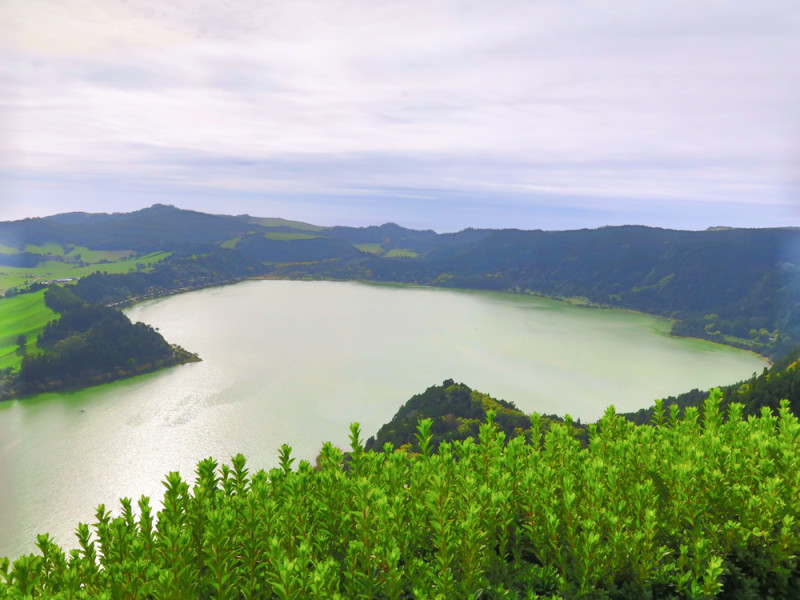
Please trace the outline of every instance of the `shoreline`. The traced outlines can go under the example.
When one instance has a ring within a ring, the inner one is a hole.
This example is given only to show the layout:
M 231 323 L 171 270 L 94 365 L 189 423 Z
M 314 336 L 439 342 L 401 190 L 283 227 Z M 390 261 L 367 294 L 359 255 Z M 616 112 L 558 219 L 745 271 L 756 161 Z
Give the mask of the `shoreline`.
M 382 287 L 409 288 L 414 288 L 434 290 L 471 292 L 533 297 L 555 302 L 577 308 L 615 311 L 661 319 L 673 325 L 680 320 L 631 308 L 597 303 L 587 300 L 583 302 L 575 302 L 574 299 L 557 296 L 550 296 L 530 290 L 519 291 L 509 290 L 490 290 L 479 288 L 451 287 L 427 284 L 356 279 L 312 278 L 297 278 L 273 275 L 247 277 L 244 281 L 272 280 L 279 281 L 323 281 L 347 283 L 357 283 Z M 695 336 L 676 335 L 668 331 L 664 335 L 677 339 L 700 341 L 746 352 L 761 359 L 766 363 L 767 367 L 771 367 L 775 361 L 769 357 L 754 350 L 732 344 Z
M 179 346 L 173 345 L 176 355 L 166 364 L 154 364 L 149 368 L 140 369 L 134 372 L 123 371 L 122 373 L 116 372 L 108 372 L 94 376 L 97 380 L 85 385 L 68 385 L 33 391 L 22 394 L 6 396 L 0 391 L 0 403 L 17 400 L 25 400 L 42 394 L 55 393 L 66 393 L 78 391 L 144 375 L 164 370 L 169 368 L 202 361 L 198 354 L 190 352 Z
M 134 305 L 148 301 L 200 290 L 237 284 L 247 281 L 325 281 L 337 283 L 354 283 L 379 287 L 434 290 L 479 293 L 499 294 L 508 296 L 537 298 L 576 308 L 616 311 L 660 319 L 673 324 L 679 320 L 630 308 L 595 303 L 587 299 L 567 298 L 556 296 L 550 296 L 530 290 L 519 291 L 509 290 L 489 290 L 477 288 L 453 287 L 416 283 L 350 279 L 291 277 L 267 273 L 264 274 L 193 286 L 186 286 L 143 297 L 135 297 L 109 304 L 104 306 L 121 311 Z M 202 360 L 197 354 L 181 349 L 187 356 L 194 357 L 146 371 L 113 377 L 89 385 L 75 386 L 53 390 L 43 390 L 19 396 L 15 395 L 4 397 L 0 391 L 0 402 L 25 399 L 43 393 L 80 390 L 168 368 Z M 674 335 L 669 330 L 662 335 L 677 339 L 700 341 L 746 352 L 764 361 L 766 368 L 771 368 L 774 363 L 772 359 L 753 350 L 726 343 L 695 336 Z

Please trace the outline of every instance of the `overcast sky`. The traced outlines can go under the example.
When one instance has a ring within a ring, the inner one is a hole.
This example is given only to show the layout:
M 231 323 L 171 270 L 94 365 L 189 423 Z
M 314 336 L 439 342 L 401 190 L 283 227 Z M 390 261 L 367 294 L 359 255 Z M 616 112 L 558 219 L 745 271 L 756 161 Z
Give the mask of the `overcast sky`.
M 375 224 L 392 221 L 412 227 L 450 231 L 472 226 L 560 229 L 630 223 L 697 229 L 715 225 L 755 226 L 800 225 L 800 3 L 796 1 L 493 0 L 0 0 L 0 221 L 70 211 L 130 211 L 160 202 L 209 212 L 283 217 L 321 224 Z

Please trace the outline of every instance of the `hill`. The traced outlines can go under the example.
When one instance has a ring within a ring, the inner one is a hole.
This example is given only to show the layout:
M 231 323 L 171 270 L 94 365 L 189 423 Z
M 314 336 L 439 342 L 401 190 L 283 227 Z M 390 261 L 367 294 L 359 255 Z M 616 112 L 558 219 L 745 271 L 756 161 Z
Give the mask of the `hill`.
M 396 448 L 420 453 L 419 440 L 417 436 L 419 420 L 429 419 L 431 424 L 430 452 L 437 452 L 442 443 L 460 441 L 479 436 L 480 425 L 486 421 L 488 413 L 492 411 L 495 424 L 508 440 L 518 436 L 530 436 L 531 418 L 520 410 L 512 403 L 472 389 L 462 383 L 456 383 L 452 380 L 445 380 L 441 385 L 429 387 L 426 391 L 411 398 L 401 407 L 391 421 L 382 426 L 374 437 L 370 437 L 365 444 L 366 449 L 379 451 L 389 444 Z M 564 419 L 554 415 L 536 417 L 542 432 L 546 432 L 554 422 L 564 423 Z
M 37 337 L 35 347 L 30 347 L 25 343 L 20 344 L 21 362 L 18 369 L 8 368 L 0 371 L 0 400 L 44 392 L 85 387 L 153 371 L 161 368 L 198 360 L 198 357 L 177 346 L 168 344 L 158 332 L 143 323 L 133 323 L 121 312 L 101 305 L 86 303 L 70 290 L 55 285 L 44 292 L 44 304 L 57 318 L 49 322 Z
M 32 282 L 65 277 L 81 277 L 95 271 L 115 273 L 145 270 L 170 257 L 202 255 L 221 248 L 232 251 L 243 261 L 250 261 L 250 276 L 353 279 L 540 294 L 590 305 L 621 307 L 660 315 L 675 320 L 673 334 L 703 338 L 751 350 L 774 359 L 800 343 L 800 232 L 794 228 L 754 229 L 713 228 L 705 231 L 678 231 L 638 226 L 607 227 L 574 231 L 468 230 L 448 234 L 411 230 L 392 223 L 367 227 L 323 227 L 285 219 L 205 214 L 162 204 L 130 213 L 99 214 L 69 213 L 44 218 L 0 223 L 0 289 L 21 289 Z

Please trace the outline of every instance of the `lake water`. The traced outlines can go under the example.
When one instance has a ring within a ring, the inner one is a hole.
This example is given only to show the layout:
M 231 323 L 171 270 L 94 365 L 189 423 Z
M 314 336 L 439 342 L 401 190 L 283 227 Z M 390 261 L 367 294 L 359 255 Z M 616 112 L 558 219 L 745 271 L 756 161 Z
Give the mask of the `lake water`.
M 248 457 L 251 469 L 275 466 L 279 445 L 289 443 L 298 458 L 313 460 L 325 440 L 346 447 L 349 423 L 359 421 L 366 437 L 376 432 L 410 396 L 450 378 L 511 402 L 527 412 L 569 414 L 586 422 L 596 420 L 612 402 L 620 412 L 649 406 L 656 397 L 738 381 L 763 368 L 765 362 L 749 353 L 705 342 L 667 337 L 669 322 L 653 317 L 619 311 L 584 309 L 542 299 L 514 295 L 323 282 L 253 281 L 140 303 L 127 311 L 130 317 L 158 327 L 167 340 L 198 353 L 205 360 L 125 381 L 67 394 L 48 394 L 0 405 L 0 557 L 34 551 L 35 534 L 47 531 L 68 548 L 74 545 L 73 532 L 79 521 L 92 522 L 96 504 L 103 503 L 117 511 L 120 496 L 161 498 L 163 475 L 174 470 L 191 479 L 196 463 L 209 455 L 224 461 L 240 451 Z

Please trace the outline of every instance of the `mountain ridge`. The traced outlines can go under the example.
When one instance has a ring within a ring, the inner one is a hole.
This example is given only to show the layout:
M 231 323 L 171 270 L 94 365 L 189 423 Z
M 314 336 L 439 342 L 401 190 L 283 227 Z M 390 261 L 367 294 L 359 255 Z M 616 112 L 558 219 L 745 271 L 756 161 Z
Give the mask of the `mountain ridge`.
M 223 247 L 260 266 L 251 270 L 251 276 L 374 281 L 538 294 L 575 301 L 588 305 L 632 309 L 674 319 L 674 335 L 698 337 L 747 349 L 774 359 L 800 343 L 800 228 L 737 228 L 715 227 L 702 231 L 686 231 L 638 225 L 608 226 L 561 231 L 506 229 L 467 229 L 452 233 L 409 229 L 393 223 L 363 227 L 338 226 L 324 227 L 288 219 L 202 213 L 161 203 L 130 213 L 64 213 L 48 217 L 0 223 L 0 244 L 9 250 L 0 262 L 0 280 L 4 264 L 30 268 L 38 255 L 55 263 L 69 262 L 66 251 L 76 247 L 113 252 L 171 252 L 176 256 L 201 255 Z M 61 248 L 61 255 L 47 254 L 49 243 Z

